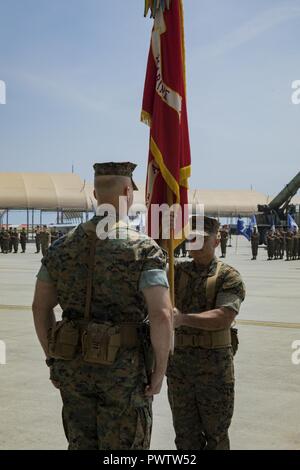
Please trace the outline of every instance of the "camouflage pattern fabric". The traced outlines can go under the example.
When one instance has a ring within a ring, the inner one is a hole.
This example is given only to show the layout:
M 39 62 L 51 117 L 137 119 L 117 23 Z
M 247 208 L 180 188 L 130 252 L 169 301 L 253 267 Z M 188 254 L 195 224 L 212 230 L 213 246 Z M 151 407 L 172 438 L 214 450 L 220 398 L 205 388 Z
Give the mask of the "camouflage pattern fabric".
M 219 233 L 220 233 L 221 241 L 220 239 L 221 250 L 222 256 L 225 257 L 226 255 L 227 246 L 228 236 L 228 231 L 224 229 L 221 229 Z
M 233 414 L 234 404 L 234 380 L 232 351 L 228 348 L 216 350 L 207 350 L 200 348 L 180 348 L 170 360 L 168 372 L 168 395 L 173 417 L 173 423 L 176 435 L 175 443 L 178 450 L 226 450 L 230 447 L 229 442 L 228 431 Z
M 149 449 L 152 424 L 152 401 L 144 396 L 145 378 L 143 359 L 137 350 L 124 350 L 119 352 L 119 356 L 113 366 L 102 366 L 85 363 L 80 356 L 71 361 L 56 360 L 51 369 L 51 378 L 59 383 L 60 391 L 63 403 L 63 410 L 62 414 L 65 434 L 69 444 L 69 450 L 104 450 Z
M 298 246 L 299 240 L 297 234 L 294 234 L 293 239 L 293 259 L 296 260 L 298 255 Z
M 10 236 L 8 231 L 4 230 L 2 233 L 2 245 L 3 253 L 8 253 L 9 250 Z
M 51 372 L 53 380 L 58 381 L 63 402 L 63 414 L 64 426 L 70 449 L 149 449 L 152 419 L 151 410 L 151 402 L 144 395 L 144 389 L 147 381 L 144 362 L 140 346 L 129 349 L 120 348 L 115 364 L 108 366 L 102 366 L 85 363 L 80 356 L 71 361 L 56 360 Z M 140 277 L 144 271 L 155 269 L 166 269 L 166 256 L 153 240 L 127 227 L 119 228 L 127 233 L 128 239 L 102 240 L 97 239 L 96 243 L 91 310 L 92 318 L 101 322 L 110 322 L 115 325 L 126 323 L 140 323 L 148 316 L 143 294 L 138 290 Z M 59 303 L 64 312 L 62 317 L 74 320 L 83 318 L 85 305 L 90 244 L 89 238 L 100 218 L 95 216 L 90 222 L 81 225 L 71 233 L 55 242 L 49 249 L 42 262 L 56 287 Z
M 42 253 L 43 257 L 44 256 L 46 255 L 47 251 L 50 241 L 50 233 L 47 231 L 45 231 L 40 233 L 40 241 Z
M 95 259 L 93 279 L 92 318 L 117 324 L 124 323 L 141 323 L 147 316 L 145 300 L 138 288 L 142 272 L 154 269 L 166 269 L 166 256 L 156 243 L 149 237 L 127 227 L 120 229 L 128 233 L 119 236 L 127 235 L 127 239 L 109 239 L 96 241 Z M 90 243 L 89 234 L 91 230 L 90 222 L 80 225 L 70 234 L 57 240 L 53 245 L 49 247 L 47 255 L 43 258 L 42 263 L 46 268 L 56 288 L 60 305 L 64 313 L 62 318 L 75 319 L 83 318 L 84 314 L 88 272 L 88 263 Z M 100 217 L 94 217 L 91 223 L 95 226 L 100 221 Z
M 280 232 L 280 259 L 283 259 L 284 255 L 285 247 L 285 240 L 286 232 L 282 230 Z
M 176 347 L 173 357 L 170 359 L 167 373 L 168 379 L 168 395 L 173 417 L 173 422 L 176 435 L 175 443 L 179 450 L 223 450 L 229 448 L 228 429 L 232 419 L 234 404 L 234 381 L 233 356 L 231 347 L 214 350 L 197 347 Z M 193 261 L 187 261 L 176 264 L 175 277 L 176 306 L 184 313 L 198 313 L 206 311 L 206 281 L 208 277 L 215 275 L 218 260 L 214 259 L 208 268 L 201 267 Z M 245 288 L 239 273 L 233 268 L 222 262 L 216 285 L 216 307 L 225 307 L 232 308 L 237 314 L 245 295 Z M 183 326 L 175 330 L 177 334 L 186 334 L 201 335 L 200 329 Z M 180 289 L 182 275 L 188 276 L 188 283 L 186 289 Z
M 288 260 L 292 259 L 293 249 L 293 234 L 292 236 L 291 232 L 288 232 L 286 236 L 286 260 Z
M 258 253 L 259 239 L 259 233 L 252 233 L 251 238 L 251 243 L 252 255 L 255 260 L 256 258 Z
M 268 259 L 273 259 L 274 255 L 275 245 L 275 240 L 274 235 L 271 234 L 267 236 L 267 243 Z

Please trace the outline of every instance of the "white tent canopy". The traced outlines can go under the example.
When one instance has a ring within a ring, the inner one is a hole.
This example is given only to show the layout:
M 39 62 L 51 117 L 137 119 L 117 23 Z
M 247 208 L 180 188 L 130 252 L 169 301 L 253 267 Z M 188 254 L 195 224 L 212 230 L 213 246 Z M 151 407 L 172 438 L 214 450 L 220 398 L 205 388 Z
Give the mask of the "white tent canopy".
M 85 183 L 77 174 L 61 173 L 0 173 L 0 207 L 3 209 L 34 209 L 49 210 L 70 209 L 84 211 L 92 210 L 92 203 L 85 189 Z
M 96 204 L 93 194 L 93 185 L 85 182 L 78 175 L 71 173 L 0 173 L 0 209 L 9 209 L 67 210 L 90 211 L 95 210 Z M 273 199 L 263 193 L 252 190 L 211 190 L 197 189 L 189 191 L 189 201 L 195 211 L 195 204 L 204 204 L 206 214 L 217 217 L 251 216 L 257 209 L 257 204 L 266 204 Z M 145 185 L 137 184 L 139 191 L 134 191 L 134 204 L 143 205 L 145 200 Z M 291 202 L 300 205 L 300 196 L 295 196 Z

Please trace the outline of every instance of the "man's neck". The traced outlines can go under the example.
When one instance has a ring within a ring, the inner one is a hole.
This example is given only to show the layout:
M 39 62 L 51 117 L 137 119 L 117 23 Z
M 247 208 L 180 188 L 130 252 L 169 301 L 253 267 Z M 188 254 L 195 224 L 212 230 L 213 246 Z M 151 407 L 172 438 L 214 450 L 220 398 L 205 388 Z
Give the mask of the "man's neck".
M 208 268 L 215 259 L 215 255 L 212 255 L 214 256 L 207 258 L 209 259 L 203 260 L 195 260 L 195 264 L 196 263 L 198 267 L 205 269 Z

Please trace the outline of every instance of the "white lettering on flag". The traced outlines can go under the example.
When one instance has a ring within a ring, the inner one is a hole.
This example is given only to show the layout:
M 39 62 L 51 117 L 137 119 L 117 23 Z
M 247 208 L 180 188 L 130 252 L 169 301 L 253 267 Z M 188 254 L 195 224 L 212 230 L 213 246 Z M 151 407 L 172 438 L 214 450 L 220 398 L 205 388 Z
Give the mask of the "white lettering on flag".
M 152 50 L 155 61 L 157 67 L 156 86 L 156 90 L 161 99 L 178 113 L 180 119 L 181 115 L 182 103 L 182 97 L 176 92 L 166 85 L 163 79 L 162 69 L 161 52 L 161 35 L 166 32 L 166 27 L 163 14 L 161 10 L 156 14 L 154 24 L 154 28 L 152 34 Z

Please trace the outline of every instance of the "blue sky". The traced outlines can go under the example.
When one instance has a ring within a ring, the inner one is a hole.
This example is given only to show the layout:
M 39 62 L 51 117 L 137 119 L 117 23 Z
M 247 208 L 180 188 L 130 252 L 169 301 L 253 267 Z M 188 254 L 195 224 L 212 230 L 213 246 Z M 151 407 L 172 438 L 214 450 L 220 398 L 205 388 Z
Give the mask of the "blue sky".
M 97 161 L 132 161 L 139 164 L 136 174 L 136 181 L 145 181 L 149 129 L 139 122 L 140 111 L 152 21 L 143 17 L 143 0 L 0 0 L 0 80 L 5 80 L 7 87 L 7 105 L 0 105 L 0 171 L 29 171 L 70 172 L 73 163 L 77 173 L 88 180 L 92 180 L 92 164 Z M 192 175 L 190 186 L 196 188 L 253 188 L 272 195 L 277 192 L 299 171 L 300 153 L 299 125 L 300 121 L 300 107 L 291 103 L 291 83 L 300 78 L 300 0 L 185 0 L 185 17 L 189 116 L 192 157 Z

